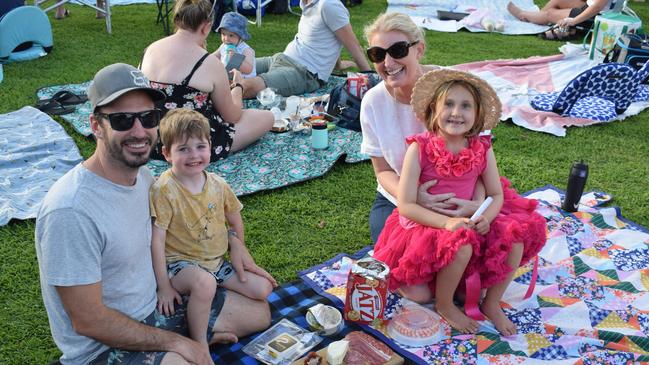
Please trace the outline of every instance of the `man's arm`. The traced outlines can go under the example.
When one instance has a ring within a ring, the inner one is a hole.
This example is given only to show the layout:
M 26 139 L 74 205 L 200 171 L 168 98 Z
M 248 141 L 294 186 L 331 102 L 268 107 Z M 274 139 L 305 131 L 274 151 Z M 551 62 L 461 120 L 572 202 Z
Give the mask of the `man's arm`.
M 178 353 L 190 363 L 201 364 L 213 364 L 210 356 L 199 343 L 178 334 L 142 324 L 117 311 L 105 306 L 101 300 L 102 286 L 100 282 L 94 284 L 65 287 L 56 285 L 56 290 L 67 313 L 70 318 L 73 328 L 78 334 L 92 338 L 108 346 L 127 350 L 146 351 L 162 351 Z
M 348 24 L 335 31 L 335 35 L 349 52 L 361 71 L 370 71 L 371 69 L 369 64 L 366 59 L 363 51 L 352 29 L 351 24 Z

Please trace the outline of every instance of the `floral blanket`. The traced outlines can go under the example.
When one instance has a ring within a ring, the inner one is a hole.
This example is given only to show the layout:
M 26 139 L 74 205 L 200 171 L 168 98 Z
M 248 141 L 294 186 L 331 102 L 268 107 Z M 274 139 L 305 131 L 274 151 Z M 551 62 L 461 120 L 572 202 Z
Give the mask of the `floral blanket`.
M 290 132 L 279 134 L 269 132 L 258 141 L 245 149 L 231 155 L 227 159 L 212 163 L 207 169 L 224 178 L 230 185 L 238 196 L 246 195 L 259 191 L 278 188 L 322 176 L 343 156 L 346 163 L 354 163 L 366 160 L 370 157 L 360 153 L 361 133 L 341 128 L 335 128 L 329 132 L 329 145 L 327 149 L 314 151 L 311 147 L 310 136 L 303 132 Z M 61 115 L 77 132 L 85 136 L 90 136 L 89 115 L 91 111 L 90 102 L 77 106 L 73 113 Z M 79 84 L 60 85 L 41 88 L 37 93 L 38 99 L 44 99 L 61 90 L 67 90 L 79 95 L 86 93 L 89 82 Z M 325 86 L 313 93 L 305 94 L 305 97 L 321 96 L 330 92 L 332 88 L 344 82 L 345 78 L 333 76 Z M 154 175 L 158 175 L 170 166 L 165 162 L 151 160 L 148 165 Z M 260 108 L 259 100 L 254 99 L 245 101 L 245 108 Z
M 528 299 L 523 299 L 531 278 L 532 264 L 521 267 L 503 297 L 502 305 L 507 315 L 518 326 L 518 335 L 501 337 L 490 322 L 482 321 L 477 335 L 461 335 L 442 322 L 444 336 L 439 342 L 421 347 L 407 347 L 396 342 L 388 336 L 384 325 L 363 328 L 388 344 L 411 361 L 421 364 L 534 364 L 542 362 L 556 364 L 625 364 L 649 362 L 649 230 L 623 218 L 617 208 L 597 208 L 600 203 L 611 199 L 606 194 L 592 193 L 582 200 L 580 211 L 570 214 L 559 209 L 562 193 L 555 188 L 547 187 L 527 195 L 540 200 L 538 210 L 548 221 L 548 240 L 540 254 L 538 278 L 533 295 Z M 353 261 L 366 253 L 367 249 L 354 256 L 340 255 L 325 263 L 299 273 L 303 280 L 317 291 L 334 301 L 339 308 L 343 307 L 348 273 Z M 407 301 L 390 293 L 385 314 L 386 318 L 392 317 Z

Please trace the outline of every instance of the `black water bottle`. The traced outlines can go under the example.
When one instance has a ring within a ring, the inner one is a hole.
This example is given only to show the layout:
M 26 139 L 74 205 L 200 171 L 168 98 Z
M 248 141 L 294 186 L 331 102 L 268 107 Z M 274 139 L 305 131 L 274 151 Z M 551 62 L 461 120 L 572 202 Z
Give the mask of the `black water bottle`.
M 568 212 L 574 212 L 578 210 L 579 202 L 583 193 L 588 175 L 588 165 L 582 161 L 573 163 L 569 176 L 565 198 L 563 202 L 562 209 Z

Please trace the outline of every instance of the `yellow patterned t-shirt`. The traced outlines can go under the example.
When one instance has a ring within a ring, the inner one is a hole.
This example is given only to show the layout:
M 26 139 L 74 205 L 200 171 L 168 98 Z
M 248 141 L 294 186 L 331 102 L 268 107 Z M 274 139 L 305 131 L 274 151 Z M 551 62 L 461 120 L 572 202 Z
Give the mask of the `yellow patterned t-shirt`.
M 208 270 L 213 271 L 218 270 L 222 263 L 222 259 L 228 248 L 228 237 L 225 214 L 242 210 L 242 205 L 224 179 L 212 173 L 206 173 L 206 181 L 202 191 L 198 194 L 191 194 L 173 175 L 171 170 L 166 170 L 151 187 L 150 194 L 150 202 L 151 214 L 155 219 L 155 225 L 160 228 L 166 230 L 165 254 L 167 263 L 183 260 L 194 262 Z

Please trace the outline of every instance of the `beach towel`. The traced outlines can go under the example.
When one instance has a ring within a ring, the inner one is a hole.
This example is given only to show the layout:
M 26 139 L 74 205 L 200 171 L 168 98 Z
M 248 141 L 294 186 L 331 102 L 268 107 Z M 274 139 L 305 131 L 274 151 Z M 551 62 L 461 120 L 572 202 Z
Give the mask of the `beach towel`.
M 531 130 L 548 133 L 561 137 L 566 135 L 566 128 L 570 126 L 586 126 L 607 121 L 589 119 L 564 116 L 551 112 L 535 110 L 530 104 L 531 100 L 540 93 L 548 93 L 563 90 L 565 86 L 579 74 L 597 65 L 597 63 L 588 59 L 587 52 L 579 45 L 569 43 L 561 47 L 561 54 L 542 57 L 536 56 L 528 58 L 485 61 L 469 63 L 452 66 L 452 68 L 472 73 L 484 79 L 495 89 L 503 105 L 501 120 L 511 119 L 515 124 Z M 641 95 L 621 114 L 615 115 L 610 121 L 622 120 L 630 116 L 638 114 L 649 106 L 646 96 Z
M 24 219 L 35 218 L 44 196 L 55 181 L 82 160 L 79 150 L 72 139 L 59 124 L 47 115 L 32 107 L 26 106 L 19 110 L 9 113 L 0 115 L 0 226 L 7 224 L 12 219 Z
M 443 338 L 439 342 L 421 347 L 406 347 L 387 337 L 384 326 L 362 328 L 388 344 L 414 363 L 426 364 L 536 364 L 541 362 L 556 364 L 627 364 L 649 362 L 649 230 L 625 219 L 617 208 L 596 206 L 611 199 L 606 193 L 594 192 L 581 200 L 580 211 L 573 213 L 563 212 L 559 206 L 564 193 L 550 185 L 525 195 L 541 200 L 537 211 L 548 220 L 548 241 L 539 255 L 538 279 L 533 295 L 528 299 L 523 299 L 531 278 L 532 264 L 519 268 L 501 303 L 507 315 L 518 327 L 518 335 L 501 337 L 490 322 L 482 321 L 477 335 L 461 335 L 443 323 Z M 299 273 L 303 280 L 316 291 L 329 298 L 339 308 L 343 307 L 348 272 L 354 260 L 367 254 L 369 247 L 351 256 L 342 254 L 322 264 Z M 398 295 L 392 294 L 388 298 L 385 314 L 388 319 L 405 303 Z
M 409 15 L 418 26 L 431 30 L 445 32 L 456 32 L 463 28 L 473 32 L 486 32 L 481 21 L 486 17 L 492 19 L 495 26 L 502 21 L 503 30 L 493 30 L 508 35 L 523 34 L 537 34 L 549 29 L 549 27 L 520 21 L 507 11 L 507 3 L 511 1 L 522 9 L 538 11 L 539 9 L 532 0 L 388 0 L 387 12 L 399 12 Z M 470 14 L 460 21 L 452 20 L 439 20 L 437 11 L 446 11 Z

